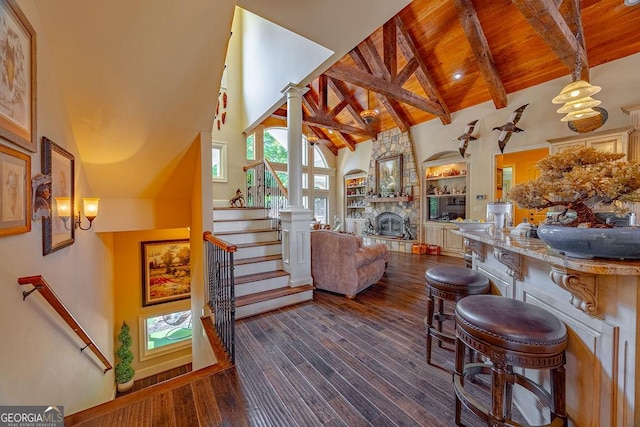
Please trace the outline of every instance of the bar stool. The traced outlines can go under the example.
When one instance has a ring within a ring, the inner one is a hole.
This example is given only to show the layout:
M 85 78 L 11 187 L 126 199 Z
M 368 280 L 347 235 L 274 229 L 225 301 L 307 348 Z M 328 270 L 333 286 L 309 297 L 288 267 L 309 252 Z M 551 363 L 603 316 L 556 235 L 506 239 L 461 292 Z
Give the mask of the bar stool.
M 451 266 L 435 266 L 426 270 L 425 275 L 427 298 L 427 314 L 424 320 L 426 331 L 426 362 L 431 365 L 432 338 L 438 340 L 439 347 L 443 348 L 442 341 L 451 344 L 455 344 L 455 336 L 451 333 L 443 332 L 443 322 L 456 320 L 452 309 L 450 314 L 444 312 L 444 301 L 452 301 L 456 303 L 465 296 L 490 293 L 490 281 L 482 274 L 466 268 Z
M 456 305 L 456 352 L 454 378 L 455 402 L 455 424 L 461 425 L 462 404 L 490 426 L 521 425 L 512 421 L 512 401 L 513 385 L 517 384 L 535 395 L 550 412 L 550 422 L 545 426 L 566 426 L 567 420 L 565 405 L 565 351 L 567 344 L 567 331 L 564 323 L 555 316 L 542 308 L 521 301 L 494 295 L 476 295 L 464 299 Z M 492 408 L 486 408 L 464 388 L 464 376 L 490 373 Z M 538 370 L 549 370 L 550 392 L 530 379 L 514 372 L 514 368 Z M 469 349 L 487 357 L 492 364 L 476 363 L 465 363 L 465 353 Z

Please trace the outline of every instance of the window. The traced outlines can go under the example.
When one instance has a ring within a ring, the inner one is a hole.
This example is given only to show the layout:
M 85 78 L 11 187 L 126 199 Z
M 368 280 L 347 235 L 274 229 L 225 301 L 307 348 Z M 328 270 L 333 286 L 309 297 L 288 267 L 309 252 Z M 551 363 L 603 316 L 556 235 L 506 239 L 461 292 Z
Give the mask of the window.
M 288 157 L 287 128 L 270 128 L 264 132 L 264 158 L 273 163 L 280 163 L 286 165 Z
M 313 210 L 315 218 L 325 224 L 329 223 L 330 175 L 330 171 L 326 160 L 318 145 L 313 146 L 310 150 L 304 134 L 302 140 L 302 183 L 303 207 Z M 288 158 L 288 129 L 280 127 L 273 127 L 264 130 L 264 158 L 270 162 L 284 186 L 288 188 L 287 162 Z M 309 198 L 313 198 L 313 206 L 309 206 Z M 313 155 L 313 161 L 310 166 L 309 155 Z
M 251 135 L 247 136 L 246 141 L 246 158 L 249 160 L 256 160 L 255 145 L 255 134 L 252 133 Z
M 150 315 L 145 317 L 140 317 L 140 360 L 144 360 L 161 355 L 176 351 L 190 346 L 192 334 L 192 314 L 191 310 L 183 310 Z
M 212 180 L 215 182 L 227 182 L 226 163 L 227 150 L 227 146 L 226 142 L 212 142 Z

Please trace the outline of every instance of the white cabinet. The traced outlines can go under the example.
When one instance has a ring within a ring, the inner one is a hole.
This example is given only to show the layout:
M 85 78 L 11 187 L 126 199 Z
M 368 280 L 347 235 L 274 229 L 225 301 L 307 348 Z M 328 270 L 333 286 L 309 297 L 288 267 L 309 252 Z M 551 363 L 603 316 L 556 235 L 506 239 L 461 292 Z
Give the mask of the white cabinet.
M 361 173 L 344 175 L 344 203 L 345 211 L 344 215 L 345 227 L 345 232 L 354 233 L 361 236 L 364 225 L 364 215 L 366 202 L 365 201 L 367 189 L 367 174 L 363 172 Z
M 550 154 L 558 153 L 575 146 L 592 147 L 600 151 L 618 153 L 625 153 L 625 160 L 628 155 L 629 133 L 634 129 L 626 127 L 607 131 L 597 132 L 587 135 L 580 135 L 569 137 L 552 139 L 547 141 L 551 144 L 550 150 Z

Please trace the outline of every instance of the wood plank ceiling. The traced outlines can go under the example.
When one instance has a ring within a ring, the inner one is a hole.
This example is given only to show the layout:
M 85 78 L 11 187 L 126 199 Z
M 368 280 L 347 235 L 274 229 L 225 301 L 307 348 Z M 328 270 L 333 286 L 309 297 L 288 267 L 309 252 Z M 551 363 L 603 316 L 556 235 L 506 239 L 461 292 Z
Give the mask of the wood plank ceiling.
M 397 127 L 404 131 L 417 124 L 437 118 L 445 125 L 450 123 L 453 112 L 491 100 L 497 109 L 507 107 L 507 94 L 570 74 L 576 69 L 576 53 L 580 56 L 582 80 L 589 80 L 589 68 L 640 52 L 640 6 L 627 7 L 619 0 L 416 0 L 368 37 L 310 84 L 303 100 L 303 132 L 316 135 L 335 155 L 342 147 L 354 151 L 357 143 L 373 138 L 379 132 Z M 286 103 L 262 123 L 267 126 L 286 124 Z M 381 113 L 371 124 L 365 123 L 359 114 L 367 108 L 376 109 Z M 454 80 L 453 73 L 462 73 L 462 79 Z

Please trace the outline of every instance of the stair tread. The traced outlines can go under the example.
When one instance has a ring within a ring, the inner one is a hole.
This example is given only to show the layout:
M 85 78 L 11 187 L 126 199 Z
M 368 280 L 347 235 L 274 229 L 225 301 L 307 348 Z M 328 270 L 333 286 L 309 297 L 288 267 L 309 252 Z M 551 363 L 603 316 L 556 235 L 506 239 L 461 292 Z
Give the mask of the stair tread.
M 262 221 L 271 220 L 271 218 L 265 217 L 263 218 L 248 218 L 228 219 L 215 219 L 215 217 L 213 223 L 218 223 L 237 222 L 243 222 Z
M 315 289 L 313 285 L 301 285 L 303 286 L 291 287 L 285 287 L 248 295 L 239 297 L 236 298 L 236 307 L 240 307 L 260 302 L 295 294 Z
M 213 208 L 214 212 L 216 210 L 263 210 L 266 208 L 260 207 L 215 207 Z
M 229 231 L 219 232 L 215 233 L 216 236 L 227 235 L 249 234 L 256 233 L 273 232 L 277 232 L 277 230 L 269 228 L 265 228 L 267 229 L 259 229 L 245 230 Z
M 239 249 L 244 248 L 245 248 L 261 246 L 276 245 L 280 245 L 282 241 L 278 241 L 276 240 L 274 241 L 255 242 L 247 243 L 242 243 L 234 245 Z
M 276 270 L 276 271 L 257 273 L 235 277 L 235 284 L 237 285 L 263 280 L 285 276 L 289 275 L 286 271 L 282 270 Z
M 276 255 L 271 255 L 255 257 L 250 258 L 236 259 L 234 262 L 235 265 L 242 265 L 255 263 L 267 261 L 272 261 L 282 259 L 282 255 L 280 254 L 274 254 Z

